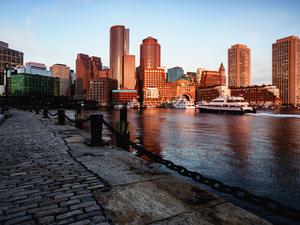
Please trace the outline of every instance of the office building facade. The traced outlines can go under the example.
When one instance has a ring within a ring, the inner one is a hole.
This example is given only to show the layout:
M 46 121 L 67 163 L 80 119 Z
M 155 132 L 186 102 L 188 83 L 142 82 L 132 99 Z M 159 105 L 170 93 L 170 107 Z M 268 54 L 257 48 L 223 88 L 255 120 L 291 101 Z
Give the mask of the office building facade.
M 23 58 L 24 56 L 23 52 L 18 51 L 10 48 L 9 47 L 8 43 L 7 43 L 0 41 L 0 85 L 4 85 L 4 72 L 6 68 L 7 65 L 8 69 L 12 69 L 18 65 L 23 65 Z
M 133 55 L 127 55 L 123 56 L 123 72 L 122 70 L 123 76 L 123 89 L 135 89 L 136 87 L 136 73 L 135 60 L 135 56 Z
M 129 29 L 124 26 L 120 25 L 115 25 L 117 26 L 112 26 L 110 30 L 110 78 L 115 79 L 118 81 L 118 88 L 122 88 L 124 86 L 123 77 L 123 56 L 130 54 L 129 53 Z
M 147 69 L 155 69 L 161 67 L 161 49 L 160 45 L 156 39 L 152 37 L 147 37 L 147 38 L 143 40 L 141 45 L 140 46 L 140 72 L 139 77 L 142 82 L 144 79 L 144 70 Z
M 70 68 L 63 64 L 54 64 L 54 65 L 50 67 L 51 75 L 53 77 L 58 77 L 60 80 L 59 86 L 59 90 L 60 96 L 72 97 L 71 96 L 72 81 L 71 79 Z
M 300 106 L 300 41 L 299 37 L 295 36 L 291 36 L 277 40 L 272 46 L 272 84 L 279 88 L 280 95 L 283 104 L 291 104 L 295 106 Z
M 238 44 L 231 46 L 231 47 L 228 51 L 228 86 L 231 87 L 243 87 L 251 85 L 251 50 L 245 45 L 239 44 Z

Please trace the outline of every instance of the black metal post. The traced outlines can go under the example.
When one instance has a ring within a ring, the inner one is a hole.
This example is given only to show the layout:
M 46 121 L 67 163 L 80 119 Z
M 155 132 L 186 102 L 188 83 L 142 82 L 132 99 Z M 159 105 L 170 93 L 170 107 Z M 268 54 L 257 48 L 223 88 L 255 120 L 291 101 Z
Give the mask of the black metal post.
M 127 108 L 124 104 L 123 108 L 120 109 L 120 120 L 117 124 L 117 129 L 119 133 L 123 136 L 127 137 L 129 140 L 130 136 L 129 127 L 129 123 L 127 120 Z M 117 134 L 116 140 L 117 142 L 117 146 L 129 151 L 129 147 L 128 143 Z
M 65 123 L 65 110 L 63 109 L 59 109 L 58 112 L 58 125 L 64 125 Z
M 127 122 L 127 107 L 126 106 L 122 106 L 124 107 L 120 109 L 120 121 L 124 121 Z
M 39 107 L 37 105 L 35 114 L 39 114 Z
M 5 100 L 7 106 L 8 103 L 8 64 L 6 64 L 5 67 Z
M 48 109 L 46 106 L 43 110 L 43 118 L 49 118 L 48 113 Z
M 77 105 L 77 107 L 75 117 L 75 126 L 80 129 L 83 129 L 83 122 L 82 124 L 83 116 L 83 106 L 81 105 Z
M 101 114 L 92 114 L 94 115 L 90 115 L 90 120 L 91 134 L 91 138 L 86 140 L 85 143 L 90 146 L 103 146 L 104 144 L 104 142 L 102 140 L 103 120 L 103 115 Z
M 32 112 L 32 106 L 29 106 L 29 112 Z

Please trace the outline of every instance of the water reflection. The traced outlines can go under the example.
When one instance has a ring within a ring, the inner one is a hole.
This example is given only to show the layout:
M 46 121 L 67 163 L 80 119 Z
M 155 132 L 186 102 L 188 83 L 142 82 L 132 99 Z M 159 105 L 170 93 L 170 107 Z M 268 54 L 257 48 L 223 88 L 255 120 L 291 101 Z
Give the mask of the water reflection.
M 166 109 L 148 109 L 142 112 L 136 111 L 128 111 L 128 119 L 131 125 L 131 139 L 140 143 L 147 149 L 179 164 L 229 184 L 245 188 L 254 193 L 260 195 L 268 196 L 291 206 L 300 208 L 300 195 L 299 191 L 300 183 L 300 120 L 299 115 L 287 115 L 281 112 L 279 116 L 265 112 L 254 115 L 235 116 L 229 115 L 203 114 L 193 111 Z M 101 111 L 107 120 L 114 124 L 119 118 L 119 111 Z M 276 223 L 276 219 L 271 222 Z

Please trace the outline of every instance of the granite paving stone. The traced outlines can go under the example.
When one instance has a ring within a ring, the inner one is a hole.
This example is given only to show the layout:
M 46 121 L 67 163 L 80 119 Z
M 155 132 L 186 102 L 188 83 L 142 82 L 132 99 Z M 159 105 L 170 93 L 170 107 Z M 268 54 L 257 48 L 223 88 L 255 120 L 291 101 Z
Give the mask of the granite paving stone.
M 57 128 L 62 135 L 57 135 L 50 126 L 56 126 L 53 121 L 48 122 L 39 115 L 27 112 L 15 110 L 11 110 L 12 116 L 3 122 L 0 126 L 0 224 L 69 224 L 74 222 L 74 224 L 89 224 L 97 216 L 105 221 L 105 217 L 101 208 L 98 204 L 92 193 L 91 185 L 101 187 L 105 186 L 99 178 L 70 156 L 68 147 L 63 140 L 63 133 L 68 132 L 72 135 L 73 130 L 64 130 L 64 127 L 57 126 Z M 82 219 L 75 219 L 77 215 L 82 215 Z M 90 213 L 96 210 L 98 214 Z M 90 210 L 84 210 L 90 207 Z

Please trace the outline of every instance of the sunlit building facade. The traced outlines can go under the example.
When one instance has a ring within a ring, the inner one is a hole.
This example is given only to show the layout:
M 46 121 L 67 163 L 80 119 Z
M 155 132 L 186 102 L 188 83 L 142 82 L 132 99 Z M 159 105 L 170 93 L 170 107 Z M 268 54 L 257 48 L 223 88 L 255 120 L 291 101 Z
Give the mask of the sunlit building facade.
M 101 59 L 100 57 L 92 56 L 89 59 L 89 67 L 90 73 L 89 75 L 91 79 L 94 78 L 98 78 L 99 76 L 99 71 L 103 70 L 102 69 L 102 64 Z
M 156 39 L 152 37 L 147 37 L 147 38 L 143 40 L 141 45 L 140 46 L 140 75 L 139 77 L 143 82 L 144 78 L 144 70 L 147 69 L 155 69 L 161 67 L 161 49 L 160 45 Z
M 126 55 L 124 56 L 123 57 L 123 87 L 121 88 L 128 89 L 135 89 L 136 87 L 136 73 L 135 60 L 135 56 L 133 55 Z
M 272 46 L 272 84 L 279 88 L 280 94 L 281 99 L 283 104 L 291 104 L 295 106 L 300 106 L 300 39 L 296 36 L 291 36 L 277 40 Z
M 228 86 L 231 87 L 243 87 L 251 85 L 251 53 L 250 48 L 249 48 L 245 45 L 239 44 L 238 44 L 231 46 L 231 47 L 228 51 Z
M 279 95 L 279 90 L 276 86 L 270 85 L 263 85 L 257 86 L 259 85 L 252 85 L 254 86 L 241 87 L 237 87 L 231 88 L 231 95 L 234 96 L 240 96 L 244 97 L 245 100 L 249 102 L 250 105 L 257 106 L 272 106 L 276 107 L 281 105 L 282 101 Z
M 61 96 L 65 96 L 70 97 L 71 95 L 72 79 L 71 81 L 70 74 L 70 68 L 63 64 L 54 64 L 54 65 L 50 67 L 51 75 L 53 77 L 58 77 L 60 82 L 59 83 L 59 92 Z
M 120 25 L 115 25 L 117 26 L 112 26 L 110 30 L 110 78 L 115 79 L 118 81 L 118 88 L 120 88 L 124 86 L 123 77 L 123 56 L 128 55 L 129 53 L 129 29 L 124 26 Z
M 219 86 L 224 86 L 226 85 L 226 81 L 225 70 L 223 63 L 221 63 L 221 64 L 218 71 L 206 70 L 201 71 L 202 73 L 201 75 L 200 88 L 214 87 Z

